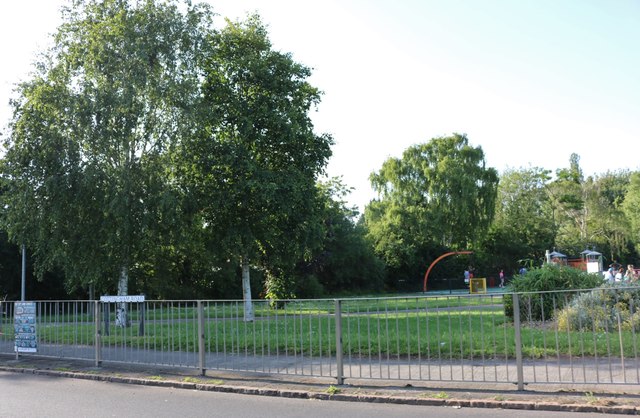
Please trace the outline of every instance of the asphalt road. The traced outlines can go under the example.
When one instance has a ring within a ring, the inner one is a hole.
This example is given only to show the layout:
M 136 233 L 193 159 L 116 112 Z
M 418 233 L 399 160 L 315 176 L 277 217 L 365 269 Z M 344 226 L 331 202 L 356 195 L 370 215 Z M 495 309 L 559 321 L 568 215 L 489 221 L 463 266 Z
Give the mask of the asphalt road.
M 421 406 L 351 402 L 309 400 L 222 393 L 72 379 L 0 371 L 0 417 L 151 417 L 212 417 L 273 418 L 302 417 L 308 418 L 345 416 L 351 418 L 402 417 L 463 417 L 512 418 L 516 413 L 519 418 L 593 418 L 595 414 L 551 411 L 504 410 Z M 597 416 L 615 416 L 599 414 Z

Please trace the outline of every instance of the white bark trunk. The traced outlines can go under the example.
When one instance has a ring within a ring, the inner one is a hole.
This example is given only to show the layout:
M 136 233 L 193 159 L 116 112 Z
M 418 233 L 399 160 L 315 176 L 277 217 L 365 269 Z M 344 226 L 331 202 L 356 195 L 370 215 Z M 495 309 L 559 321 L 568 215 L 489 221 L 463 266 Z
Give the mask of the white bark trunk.
M 128 316 L 127 310 L 127 306 L 126 302 L 117 303 L 116 314 L 116 326 L 124 328 L 130 326 L 130 322 Z M 120 275 L 118 283 L 118 296 L 124 296 L 128 295 L 128 268 L 123 265 Z
M 242 258 L 242 285 L 243 289 L 244 311 L 244 322 L 252 322 L 254 319 L 254 315 L 251 296 L 250 279 L 250 268 L 248 258 Z

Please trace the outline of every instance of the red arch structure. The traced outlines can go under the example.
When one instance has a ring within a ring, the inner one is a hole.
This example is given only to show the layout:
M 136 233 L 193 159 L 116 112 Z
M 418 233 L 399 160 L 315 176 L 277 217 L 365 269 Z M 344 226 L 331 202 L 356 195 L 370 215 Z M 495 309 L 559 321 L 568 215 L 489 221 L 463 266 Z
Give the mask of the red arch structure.
M 455 251 L 457 252 L 452 252 L 446 253 L 440 256 L 435 260 L 433 261 L 427 270 L 424 279 L 423 290 L 426 294 L 427 290 L 427 280 L 430 272 L 436 263 L 445 258 L 452 255 L 467 254 L 471 254 L 474 252 L 470 251 Z

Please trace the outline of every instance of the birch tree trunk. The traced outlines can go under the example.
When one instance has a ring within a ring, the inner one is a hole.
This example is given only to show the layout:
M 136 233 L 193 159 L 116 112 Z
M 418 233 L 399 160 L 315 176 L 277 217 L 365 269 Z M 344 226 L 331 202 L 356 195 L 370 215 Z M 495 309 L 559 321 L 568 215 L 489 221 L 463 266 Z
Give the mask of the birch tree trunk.
M 241 262 L 242 266 L 242 285 L 243 289 L 244 311 L 244 322 L 252 322 L 254 319 L 254 315 L 251 296 L 250 279 L 250 268 L 249 264 L 248 257 L 243 257 Z
M 118 302 L 116 310 L 116 326 L 124 328 L 130 326 L 130 321 L 128 317 L 127 306 L 127 302 Z M 128 293 L 128 268 L 123 265 L 120 275 L 118 283 L 118 289 L 117 296 L 126 296 Z

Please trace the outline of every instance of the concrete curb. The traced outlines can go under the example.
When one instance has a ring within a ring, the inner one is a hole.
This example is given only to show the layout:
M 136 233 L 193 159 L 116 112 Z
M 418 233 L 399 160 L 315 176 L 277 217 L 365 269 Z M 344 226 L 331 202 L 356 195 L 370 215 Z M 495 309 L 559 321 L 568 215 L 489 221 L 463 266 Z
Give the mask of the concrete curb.
M 566 404 L 551 402 L 537 402 L 480 399 L 443 399 L 371 394 L 347 394 L 337 393 L 333 394 L 287 389 L 260 388 L 219 384 L 184 382 L 173 380 L 158 380 L 134 377 L 129 377 L 79 372 L 0 366 L 0 371 L 69 378 L 151 386 L 217 392 L 232 393 L 251 395 L 334 401 L 405 404 L 410 405 L 439 406 L 457 408 L 482 408 L 568 412 L 587 412 L 629 415 L 640 415 L 640 407 L 614 405 L 616 406 L 575 404 Z

